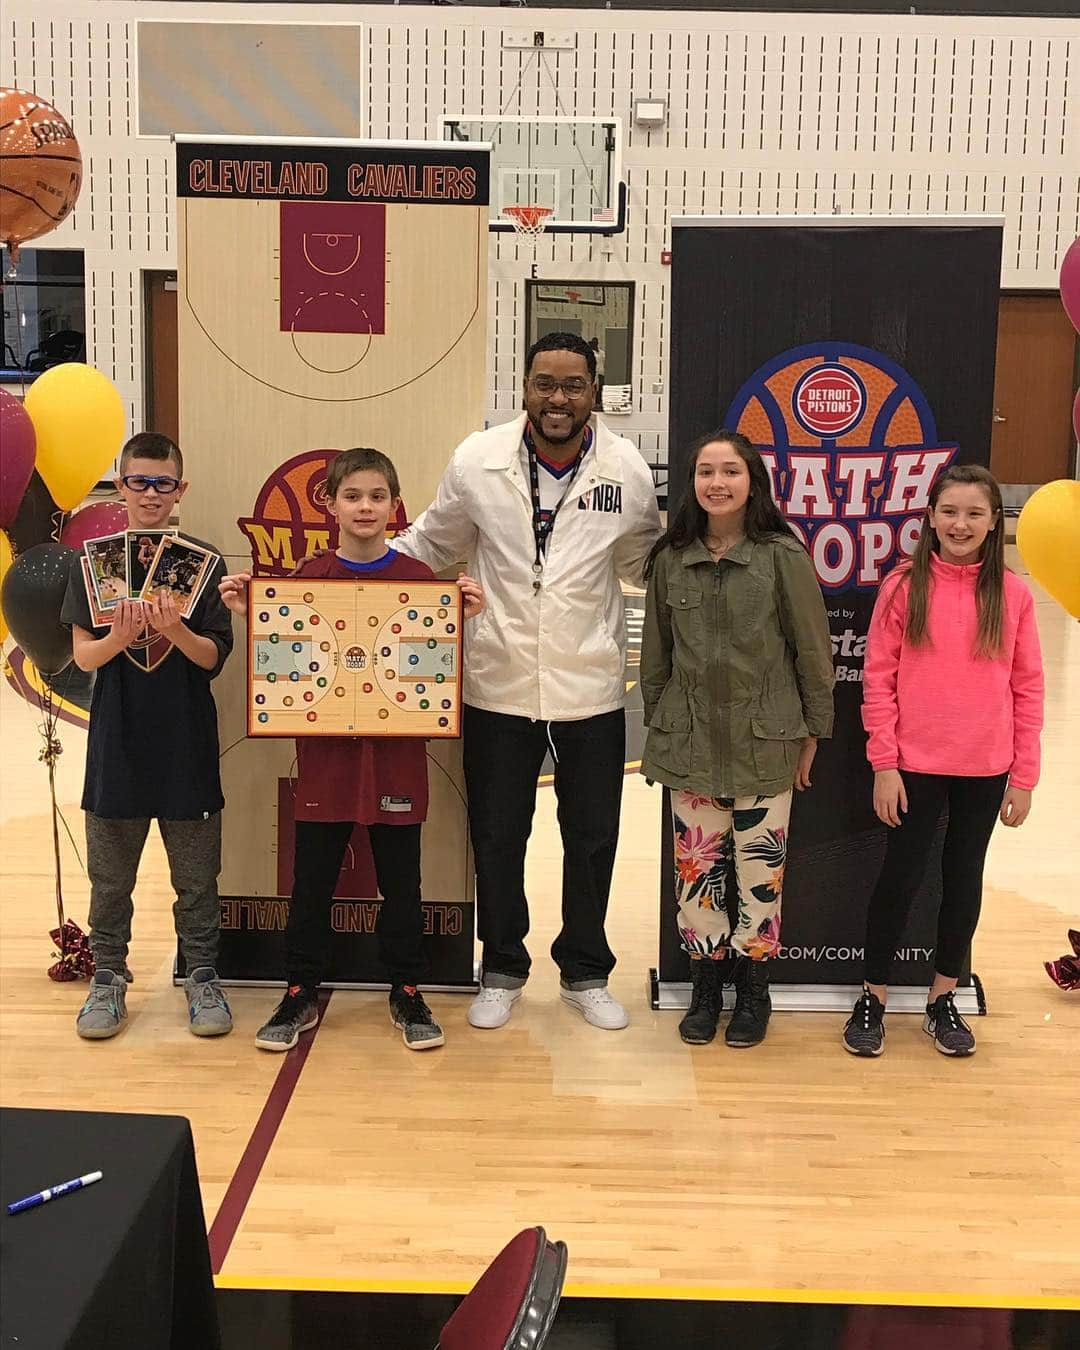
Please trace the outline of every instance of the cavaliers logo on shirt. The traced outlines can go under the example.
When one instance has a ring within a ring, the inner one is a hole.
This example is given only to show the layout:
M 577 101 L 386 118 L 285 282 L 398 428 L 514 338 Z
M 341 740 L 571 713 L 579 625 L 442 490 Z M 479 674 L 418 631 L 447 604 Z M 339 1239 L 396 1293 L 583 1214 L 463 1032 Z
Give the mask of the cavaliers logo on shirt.
M 156 669 L 170 655 L 175 645 L 166 637 L 147 624 L 125 651 L 124 655 L 141 671 L 149 673 Z

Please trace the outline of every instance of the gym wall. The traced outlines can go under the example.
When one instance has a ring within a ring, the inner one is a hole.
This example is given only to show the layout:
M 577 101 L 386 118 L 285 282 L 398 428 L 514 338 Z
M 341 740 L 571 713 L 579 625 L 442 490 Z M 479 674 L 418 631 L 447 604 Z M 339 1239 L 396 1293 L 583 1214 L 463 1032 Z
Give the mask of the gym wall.
M 88 177 L 77 210 L 42 246 L 83 248 L 87 273 L 87 359 L 113 377 L 128 402 L 132 428 L 143 426 L 143 270 L 177 267 L 171 146 L 159 136 L 139 136 L 142 94 L 146 126 L 161 127 L 151 114 L 152 89 L 139 90 L 140 23 L 351 25 L 336 46 L 364 54 L 355 72 L 346 63 L 331 73 L 306 44 L 277 73 L 292 95 L 280 103 L 247 89 L 252 72 L 235 71 L 215 90 L 199 64 L 189 74 L 222 119 L 221 132 L 251 134 L 254 114 L 267 133 L 298 134 L 297 127 L 270 125 L 277 116 L 310 117 L 321 88 L 343 110 L 341 134 L 413 139 L 431 136 L 440 113 L 623 117 L 630 213 L 627 232 L 606 243 L 597 236 L 561 236 L 542 239 L 535 258 L 539 277 L 636 281 L 633 413 L 611 419 L 652 460 L 667 457 L 669 269 L 661 262 L 672 214 L 936 214 L 970 212 L 1005 215 L 1002 287 L 1053 289 L 1062 252 L 1080 229 L 1080 123 L 1075 115 L 1075 87 L 1080 61 L 1080 19 L 467 8 L 326 5 L 164 4 L 126 0 L 7 0 L 0 42 L 0 82 L 36 90 L 70 116 L 83 148 Z M 491 239 L 487 420 L 507 420 L 519 407 L 525 284 L 534 257 L 509 234 Z M 507 33 L 530 34 L 537 28 L 573 35 L 573 49 L 535 53 L 503 46 Z M 632 125 L 633 100 L 664 98 L 668 123 L 652 132 Z

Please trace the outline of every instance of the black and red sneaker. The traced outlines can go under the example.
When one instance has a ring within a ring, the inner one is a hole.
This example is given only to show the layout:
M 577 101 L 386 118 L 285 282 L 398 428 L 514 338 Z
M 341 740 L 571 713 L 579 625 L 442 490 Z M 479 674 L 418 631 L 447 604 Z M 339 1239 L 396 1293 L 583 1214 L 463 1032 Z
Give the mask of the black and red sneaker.
M 277 1052 L 287 1051 L 295 1047 L 301 1033 L 312 1029 L 318 1024 L 319 1016 L 315 988 L 296 985 L 288 988 L 285 996 L 277 1006 L 270 1018 L 256 1033 L 255 1044 L 262 1049 Z

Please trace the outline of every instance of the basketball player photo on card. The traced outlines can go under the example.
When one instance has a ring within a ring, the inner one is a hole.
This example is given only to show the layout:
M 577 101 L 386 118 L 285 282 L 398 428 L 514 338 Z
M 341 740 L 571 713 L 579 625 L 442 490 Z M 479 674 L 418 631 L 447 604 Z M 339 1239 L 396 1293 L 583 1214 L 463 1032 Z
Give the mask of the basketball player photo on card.
M 127 565 L 126 532 L 85 541 L 84 554 L 87 565 L 88 595 L 92 608 L 102 612 L 111 612 L 121 599 L 127 598 L 129 594 Z
M 176 530 L 148 530 L 130 530 L 126 531 L 127 545 L 127 578 L 129 594 L 136 599 L 140 597 L 148 575 L 153 564 L 159 547 L 163 539 L 175 537 Z
M 193 610 L 217 558 L 216 554 L 179 536 L 166 536 L 160 541 L 139 596 L 141 600 L 151 601 L 167 593 L 172 594 L 180 617 L 187 617 Z

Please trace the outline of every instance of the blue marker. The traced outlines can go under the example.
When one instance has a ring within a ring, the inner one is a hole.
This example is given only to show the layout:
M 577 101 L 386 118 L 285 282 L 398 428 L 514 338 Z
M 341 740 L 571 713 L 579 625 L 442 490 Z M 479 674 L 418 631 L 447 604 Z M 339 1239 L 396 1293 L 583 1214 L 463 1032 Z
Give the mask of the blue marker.
M 39 1206 L 51 1200 L 99 1181 L 102 1177 L 102 1171 L 96 1171 L 57 1185 L 8 1205 L 7 1212 L 11 1215 Z

